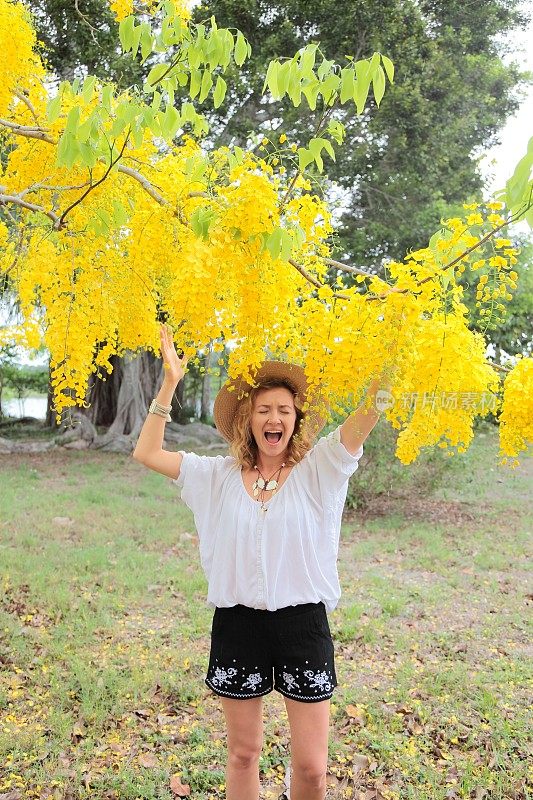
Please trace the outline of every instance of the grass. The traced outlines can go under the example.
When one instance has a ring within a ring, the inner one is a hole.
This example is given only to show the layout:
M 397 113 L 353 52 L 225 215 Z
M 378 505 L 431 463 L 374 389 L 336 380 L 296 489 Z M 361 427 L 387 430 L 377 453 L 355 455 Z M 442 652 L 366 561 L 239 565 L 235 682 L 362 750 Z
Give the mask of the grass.
M 224 798 L 225 728 L 219 701 L 205 686 L 212 610 L 205 603 L 207 586 L 199 561 L 192 515 L 180 501 L 178 490 L 166 479 L 122 455 L 102 452 L 53 451 L 4 457 L 1 469 L 0 530 L 1 595 L 0 615 L 0 798 L 172 799 L 171 776 L 191 787 L 191 797 L 204 800 Z M 514 472 L 496 466 L 496 434 L 488 430 L 454 466 L 446 484 L 425 497 L 393 496 L 344 518 L 339 554 L 339 572 L 343 593 L 339 606 L 330 614 L 339 684 L 333 698 L 327 798 L 380 798 L 423 800 L 533 798 L 530 739 L 531 649 L 527 613 L 530 596 L 532 458 Z M 275 692 L 264 697 L 265 741 L 261 760 L 262 798 L 276 798 L 280 792 L 289 755 L 289 728 L 282 698 Z

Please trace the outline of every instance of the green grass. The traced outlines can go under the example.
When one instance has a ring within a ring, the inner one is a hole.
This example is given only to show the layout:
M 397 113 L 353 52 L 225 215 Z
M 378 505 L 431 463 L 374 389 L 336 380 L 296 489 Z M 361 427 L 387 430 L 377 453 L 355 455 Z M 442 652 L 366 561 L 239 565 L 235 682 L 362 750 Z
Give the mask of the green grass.
M 205 603 L 207 585 L 200 566 L 192 516 L 169 481 L 122 455 L 96 452 L 51 452 L 3 457 L 1 476 L 0 557 L 0 794 L 19 790 L 18 798 L 156 798 L 171 800 L 170 777 L 177 774 L 197 800 L 224 798 L 225 722 L 219 702 L 205 686 L 212 610 Z M 385 516 L 349 514 L 343 524 L 339 554 L 339 572 L 343 593 L 339 606 L 330 614 L 339 684 L 333 698 L 327 798 L 360 798 L 377 791 L 390 800 L 447 800 L 451 798 L 533 798 L 530 758 L 531 639 L 527 613 L 530 589 L 532 459 L 513 472 L 495 466 L 496 438 L 489 429 L 448 472 L 446 485 L 416 499 L 389 497 Z M 264 799 L 278 797 L 289 756 L 289 726 L 281 695 L 264 696 L 265 739 L 260 765 Z

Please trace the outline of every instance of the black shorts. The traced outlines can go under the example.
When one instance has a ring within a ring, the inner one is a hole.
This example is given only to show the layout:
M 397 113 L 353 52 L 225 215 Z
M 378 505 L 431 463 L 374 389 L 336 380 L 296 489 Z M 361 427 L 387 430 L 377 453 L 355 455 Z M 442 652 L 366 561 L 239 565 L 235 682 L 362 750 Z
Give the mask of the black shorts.
M 334 661 L 334 648 L 324 602 L 284 607 L 273 611 L 255 609 L 241 605 L 215 609 L 212 624 L 209 666 L 205 682 L 216 694 L 232 698 L 251 698 L 265 695 L 274 689 L 289 698 L 307 702 L 315 702 L 331 698 L 337 682 Z

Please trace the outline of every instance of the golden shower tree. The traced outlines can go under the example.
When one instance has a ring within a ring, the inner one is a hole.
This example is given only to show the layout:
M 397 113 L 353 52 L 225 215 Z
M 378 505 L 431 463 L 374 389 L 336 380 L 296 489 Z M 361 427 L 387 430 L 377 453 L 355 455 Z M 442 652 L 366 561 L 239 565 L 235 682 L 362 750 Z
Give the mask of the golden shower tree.
M 38 53 L 30 16 L 22 3 L 0 0 L 0 170 L 0 273 L 4 289 L 16 293 L 23 313 L 23 324 L 0 328 L 0 342 L 49 349 L 55 409 L 60 416 L 85 403 L 91 376 L 111 373 L 110 356 L 159 350 L 159 323 L 166 319 L 178 344 L 190 358 L 207 345 L 220 352 L 230 342 L 229 375 L 250 378 L 266 356 L 303 363 L 317 401 L 333 412 L 348 413 L 375 375 L 387 375 L 395 401 L 385 415 L 398 432 L 397 455 L 404 464 L 413 461 L 423 447 L 436 446 L 464 452 L 473 437 L 473 420 L 491 409 L 499 415 L 502 462 L 514 465 L 533 440 L 533 359 L 521 358 L 513 369 L 502 373 L 487 361 L 485 333 L 502 322 L 517 283 L 516 252 L 503 229 L 526 213 L 531 223 L 531 160 L 522 161 L 501 199 L 467 206 L 463 217 L 448 219 L 427 246 L 385 266 L 385 279 L 332 259 L 333 215 L 316 189 L 316 171 L 324 175 L 324 162 L 340 155 L 345 131 L 334 110 L 350 102 L 361 115 L 371 93 L 378 106 L 395 69 L 385 54 L 339 65 L 327 59 L 316 43 L 301 48 L 293 58 L 270 62 L 263 90 L 269 103 L 288 95 L 295 106 L 305 103 L 316 113 L 316 127 L 306 142 L 288 142 L 282 126 L 250 138 L 250 149 L 228 146 L 210 150 L 203 142 L 208 126 L 197 105 L 209 99 L 216 107 L 224 100 L 228 66 L 240 67 L 250 55 L 250 46 L 239 30 L 218 28 L 215 19 L 193 25 L 185 8 L 170 0 L 145 5 L 135 17 L 127 0 L 113 0 L 123 51 L 156 61 L 142 90 L 122 92 L 92 77 L 60 84 L 54 92 Z M 467 271 L 477 285 L 477 332 L 473 331 L 459 278 Z

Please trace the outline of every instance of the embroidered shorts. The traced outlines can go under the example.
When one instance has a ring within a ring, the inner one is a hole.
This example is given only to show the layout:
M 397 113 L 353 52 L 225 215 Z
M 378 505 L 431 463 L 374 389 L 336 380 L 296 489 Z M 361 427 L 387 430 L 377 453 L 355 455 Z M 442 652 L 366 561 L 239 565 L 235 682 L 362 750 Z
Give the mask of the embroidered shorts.
M 255 609 L 241 605 L 230 607 L 216 607 L 212 622 L 209 666 L 205 682 L 216 694 L 233 698 L 251 698 L 265 695 L 274 689 L 286 697 L 306 702 L 315 702 L 331 698 L 337 682 L 334 661 L 334 648 L 324 602 L 284 607 L 274 611 Z

